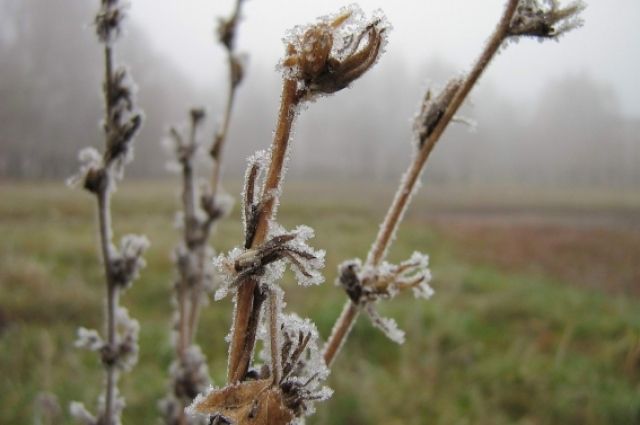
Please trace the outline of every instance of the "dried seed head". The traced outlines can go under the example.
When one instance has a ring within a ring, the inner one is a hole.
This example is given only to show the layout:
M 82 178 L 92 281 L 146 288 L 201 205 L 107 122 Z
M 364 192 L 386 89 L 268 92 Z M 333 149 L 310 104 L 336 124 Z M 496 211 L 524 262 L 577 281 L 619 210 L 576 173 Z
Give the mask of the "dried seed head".
M 107 1 L 103 1 L 100 9 L 94 20 L 94 24 L 96 28 L 96 33 L 100 42 L 107 44 L 112 43 L 121 34 L 121 24 L 125 17 L 124 6 L 117 0 L 109 0 Z
M 330 94 L 345 88 L 353 81 L 361 76 L 376 63 L 381 53 L 389 26 L 384 16 L 380 15 L 363 24 L 359 21 L 363 13 L 355 5 L 344 9 L 336 15 L 320 19 L 319 23 L 306 27 L 296 27 L 286 39 L 287 47 L 287 55 L 281 64 L 285 77 L 298 80 L 299 96 L 309 98 L 319 94 Z
M 565 7 L 560 7 L 559 0 L 520 0 L 510 26 L 509 31 L 509 36 L 527 36 L 536 37 L 541 39 L 550 38 L 555 38 L 571 30 L 579 27 L 583 25 L 583 21 L 579 15 L 586 7 L 585 3 L 581 1 L 575 1 L 569 4 Z
M 370 319 L 373 325 L 381 330 L 394 342 L 400 343 L 404 342 L 404 334 L 398 327 L 394 320 L 381 317 L 375 309 L 375 304 L 381 300 L 392 298 L 404 291 L 411 290 L 416 298 L 429 298 L 435 293 L 429 285 L 431 274 L 428 268 L 428 256 L 415 252 L 410 259 L 396 265 L 384 263 L 376 267 L 368 266 L 363 266 L 359 259 L 346 261 L 339 266 L 339 274 L 336 284 L 343 287 L 353 303 L 363 309 Z

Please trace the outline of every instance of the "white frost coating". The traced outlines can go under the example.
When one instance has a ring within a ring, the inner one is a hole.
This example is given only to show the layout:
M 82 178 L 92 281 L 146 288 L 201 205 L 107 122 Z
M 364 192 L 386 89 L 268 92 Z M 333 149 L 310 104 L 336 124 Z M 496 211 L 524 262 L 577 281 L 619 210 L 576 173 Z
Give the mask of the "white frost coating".
M 264 183 L 263 179 L 264 171 L 266 168 L 271 154 L 265 150 L 259 150 L 247 159 L 248 165 L 245 174 L 244 184 L 241 196 L 243 203 L 243 208 L 247 208 L 248 206 L 244 204 L 246 199 L 246 195 L 248 190 L 249 178 L 252 168 L 257 167 L 257 172 L 254 183 L 254 199 L 248 201 L 258 203 L 262 192 L 262 188 Z M 245 214 L 241 214 L 243 223 L 243 227 L 246 235 L 247 229 L 247 224 Z
M 284 371 L 288 364 L 288 370 L 282 378 L 282 382 L 294 383 L 301 386 L 312 395 L 311 399 L 304 399 L 304 416 L 311 416 L 315 411 L 314 402 L 327 400 L 334 393 L 331 389 L 321 385 L 327 378 L 330 372 L 325 363 L 320 348 L 320 338 L 315 324 L 308 318 L 303 319 L 295 314 L 281 314 L 280 319 L 282 331 L 282 348 L 289 344 L 287 352 L 283 353 L 285 360 L 282 366 Z M 294 363 L 291 354 L 296 350 L 300 334 L 304 339 L 308 336 L 309 340 L 302 354 Z M 270 364 L 270 354 L 264 349 L 262 356 L 267 364 Z
M 220 388 L 209 386 L 208 390 L 199 394 L 198 394 L 191 404 L 185 408 L 185 414 L 191 417 L 199 417 L 204 418 L 208 417 L 208 415 L 201 413 L 196 410 L 196 406 L 204 401 L 204 399 L 214 392 L 220 389 Z
M 571 2 L 563 7 L 558 0 L 520 0 L 517 7 L 510 25 L 510 31 L 511 39 L 515 41 L 521 36 L 528 36 L 536 38 L 541 42 L 549 38 L 556 40 L 562 35 L 569 31 L 580 27 L 585 23 L 579 14 L 586 9 L 586 4 L 580 0 Z
M 78 152 L 78 159 L 80 163 L 80 167 L 78 172 L 67 179 L 66 182 L 67 186 L 74 188 L 84 183 L 84 181 L 88 173 L 99 170 L 102 166 L 102 156 L 94 147 L 85 147 Z
M 291 233 L 295 234 L 295 238 L 287 244 L 294 250 L 301 253 L 308 254 L 311 258 L 306 258 L 294 254 L 297 263 L 289 258 L 285 258 L 285 262 L 289 264 L 296 277 L 297 282 L 302 286 L 318 285 L 324 282 L 324 276 L 319 272 L 324 268 L 326 252 L 323 250 L 316 250 L 307 244 L 307 240 L 312 238 L 316 235 L 314 231 L 311 227 L 304 225 L 298 225 Z M 276 223 L 273 223 L 270 232 L 269 238 L 289 233 L 283 227 Z
M 333 93 L 348 86 L 352 81 L 361 75 L 348 76 L 344 69 L 337 65 L 353 57 L 367 47 L 372 46 L 369 30 L 375 28 L 376 37 L 380 37 L 378 50 L 373 58 L 357 58 L 365 64 L 364 72 L 376 63 L 386 48 L 387 34 L 391 26 L 381 10 L 376 10 L 371 19 L 367 19 L 361 8 L 354 3 L 335 13 L 318 18 L 315 22 L 305 26 L 297 26 L 288 31 L 282 40 L 289 53 L 277 67 L 286 79 L 296 80 L 298 91 L 306 92 L 305 101 L 314 101 L 318 97 Z M 336 84 L 321 82 L 322 78 L 315 78 L 332 74 Z
M 401 330 L 399 328 L 395 320 L 383 317 L 377 312 L 373 303 L 368 303 L 366 306 L 365 311 L 369 317 L 373 325 L 380 330 L 391 340 L 399 344 L 403 344 L 405 341 L 405 333 Z
M 375 308 L 376 304 L 382 300 L 393 298 L 403 291 L 411 289 L 415 297 L 429 299 L 433 294 L 433 290 L 428 284 L 431 279 L 428 256 L 415 251 L 409 259 L 397 265 L 384 262 L 378 266 L 364 265 L 358 259 L 346 261 L 339 266 L 337 284 L 343 287 L 352 302 L 365 311 L 375 327 L 379 328 L 393 341 L 401 344 L 404 340 L 404 333 L 398 327 L 394 320 L 387 318 L 381 317 Z
M 96 330 L 80 327 L 77 332 L 77 338 L 74 343 L 75 347 L 80 348 L 86 349 L 92 351 L 97 351 L 101 349 L 104 345 L 104 341 Z
M 72 401 L 69 406 L 69 410 L 70 414 L 75 421 L 80 424 L 85 425 L 96 425 L 97 421 L 95 417 L 85 408 L 84 404 L 80 402 Z
M 226 297 L 231 287 L 235 280 L 236 274 L 234 264 L 236 260 L 243 252 L 241 249 L 236 247 L 231 250 L 227 255 L 221 254 L 213 259 L 213 265 L 219 271 L 218 276 L 220 279 L 220 285 L 214 296 L 215 301 L 218 301 Z
M 130 317 L 125 307 L 119 306 L 116 312 L 116 342 L 119 351 L 116 362 L 116 367 L 125 371 L 130 371 L 137 362 L 139 351 L 138 338 L 140 326 L 138 321 Z

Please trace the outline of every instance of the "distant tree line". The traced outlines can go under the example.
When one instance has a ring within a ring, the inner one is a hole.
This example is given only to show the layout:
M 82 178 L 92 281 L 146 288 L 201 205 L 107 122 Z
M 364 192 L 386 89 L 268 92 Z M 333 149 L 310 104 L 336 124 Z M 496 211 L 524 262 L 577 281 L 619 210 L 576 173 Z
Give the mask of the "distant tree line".
M 474 131 L 463 125 L 453 126 L 445 136 L 449 141 L 438 146 L 426 174 L 428 178 L 444 184 L 490 183 L 617 187 L 636 187 L 640 181 L 640 119 L 625 118 L 610 87 L 581 74 L 565 76 L 547 85 L 534 103 L 518 101 L 493 89 L 490 81 L 484 83 L 461 114 L 479 123 Z M 100 93 L 100 56 L 89 36 L 93 3 L 73 1 L 0 0 L 0 150 L 0 176 L 7 178 L 62 178 L 74 172 L 76 150 L 87 143 L 99 145 Z M 299 178 L 395 179 L 411 151 L 412 125 L 407 119 L 415 110 L 426 75 L 437 85 L 452 72 L 445 62 L 434 59 L 415 71 L 397 62 L 383 63 L 354 88 L 351 96 L 333 97 L 313 105 L 295 129 L 296 155 L 290 173 Z M 136 177 L 157 177 L 165 175 L 166 156 L 160 145 L 169 125 L 182 119 L 188 106 L 205 106 L 215 119 L 217 94 L 223 92 L 222 82 L 212 81 L 209 87 L 197 87 L 160 52 L 152 49 L 148 36 L 132 23 L 121 45 L 123 58 L 131 65 L 139 88 L 140 104 L 147 116 L 137 147 L 136 164 L 130 171 Z M 226 156 L 225 175 L 240 178 L 248 155 L 270 139 L 278 98 L 279 83 L 272 64 L 250 63 L 244 89 L 240 92 Z

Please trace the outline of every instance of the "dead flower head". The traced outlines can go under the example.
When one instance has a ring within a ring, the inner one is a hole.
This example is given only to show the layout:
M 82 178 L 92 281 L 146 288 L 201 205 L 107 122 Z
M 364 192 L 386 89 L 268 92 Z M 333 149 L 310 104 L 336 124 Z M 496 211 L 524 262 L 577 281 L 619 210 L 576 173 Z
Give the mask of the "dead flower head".
M 394 298 L 398 294 L 407 290 L 411 290 L 416 298 L 428 299 L 435 293 L 429 285 L 431 274 L 428 268 L 428 256 L 415 251 L 411 258 L 397 265 L 390 264 L 385 262 L 378 266 L 363 266 L 359 259 L 346 261 L 339 266 L 339 274 L 336 284 L 343 288 L 353 303 L 367 313 L 373 325 L 383 331 L 388 338 L 395 342 L 404 343 L 404 332 L 400 330 L 393 319 L 381 317 L 375 308 L 375 304 L 381 300 Z
M 565 7 L 561 7 L 558 0 L 520 0 L 510 26 L 509 31 L 509 36 L 527 36 L 536 37 L 540 39 L 551 38 L 555 38 L 571 30 L 582 26 L 583 22 L 579 15 L 587 6 L 581 1 L 575 1 L 569 4 Z
M 287 46 L 287 55 L 280 65 L 286 77 L 299 81 L 299 96 L 308 98 L 318 94 L 329 94 L 339 91 L 361 76 L 376 63 L 383 49 L 389 26 L 384 16 L 380 13 L 364 24 L 363 12 L 356 6 L 351 6 L 342 10 L 338 14 L 322 18 L 319 23 L 304 27 L 295 27 L 285 39 Z

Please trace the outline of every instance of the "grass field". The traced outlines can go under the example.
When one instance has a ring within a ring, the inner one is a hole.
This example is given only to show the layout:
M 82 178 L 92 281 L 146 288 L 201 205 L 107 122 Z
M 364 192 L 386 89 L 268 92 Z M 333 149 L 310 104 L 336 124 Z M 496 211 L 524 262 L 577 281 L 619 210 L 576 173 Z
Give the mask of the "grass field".
M 390 259 L 405 259 L 416 249 L 430 253 L 436 295 L 428 302 L 402 297 L 381 308 L 407 332 L 407 344 L 397 347 L 361 318 L 337 363 L 329 384 L 336 392 L 330 401 L 320 405 L 310 424 L 640 424 L 640 200 L 638 195 L 613 196 L 609 194 L 500 191 L 430 191 L 421 193 L 401 229 Z M 93 407 L 101 385 L 102 372 L 95 355 L 73 348 L 76 327 L 100 327 L 103 310 L 103 281 L 98 261 L 93 202 L 87 194 L 52 184 L 35 185 L 0 183 L 0 424 L 32 424 L 37 411 L 34 401 L 42 390 L 56 393 L 65 411 L 60 423 L 71 423 L 66 411 L 69 400 L 80 400 Z M 117 236 L 129 232 L 146 233 L 152 242 L 143 276 L 122 299 L 142 325 L 140 363 L 120 384 L 128 403 L 124 424 L 158 424 L 157 401 L 164 394 L 172 350 L 169 340 L 171 286 L 174 275 L 169 254 L 179 235 L 171 226 L 177 202 L 174 182 L 163 184 L 123 184 L 114 201 L 114 218 Z M 279 215 L 285 227 L 306 223 L 317 230 L 313 246 L 327 249 L 327 283 L 318 288 L 298 289 L 287 274 L 287 308 L 314 319 L 325 338 L 346 297 L 332 284 L 339 261 L 365 255 L 391 193 L 384 187 L 352 187 L 294 183 L 287 187 Z M 198 338 L 209 359 L 211 372 L 217 384 L 224 382 L 227 346 L 223 341 L 229 325 L 231 303 L 227 300 L 205 308 Z M 233 216 L 219 225 L 215 237 L 215 247 L 224 251 L 241 240 L 237 206 Z

